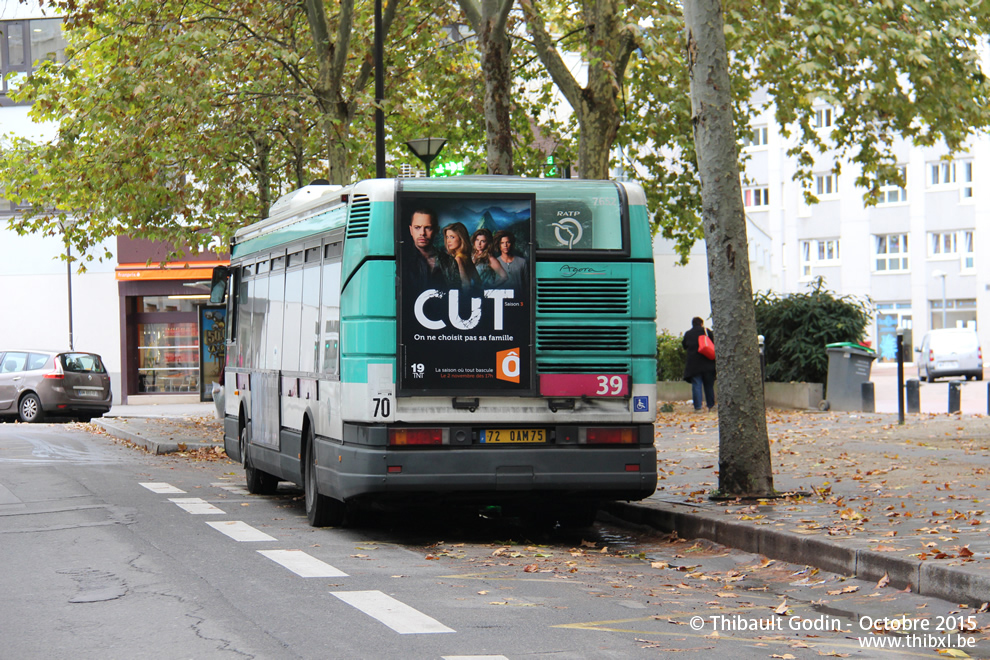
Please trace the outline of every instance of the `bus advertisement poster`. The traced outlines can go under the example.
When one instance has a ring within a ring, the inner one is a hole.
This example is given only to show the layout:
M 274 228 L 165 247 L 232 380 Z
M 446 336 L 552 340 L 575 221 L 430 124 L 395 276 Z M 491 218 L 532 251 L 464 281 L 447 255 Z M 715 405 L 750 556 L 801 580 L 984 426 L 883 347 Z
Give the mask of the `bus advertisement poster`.
M 462 395 L 512 393 L 531 393 L 534 389 L 533 341 L 534 309 L 532 246 L 534 197 L 530 195 L 485 195 L 400 193 L 396 210 L 398 292 L 400 363 L 398 384 L 399 394 Z

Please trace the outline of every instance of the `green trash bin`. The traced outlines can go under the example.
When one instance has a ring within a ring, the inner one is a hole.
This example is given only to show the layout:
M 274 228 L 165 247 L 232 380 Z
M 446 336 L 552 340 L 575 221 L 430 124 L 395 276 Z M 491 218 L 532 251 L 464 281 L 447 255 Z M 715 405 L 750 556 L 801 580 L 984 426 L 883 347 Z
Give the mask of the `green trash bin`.
M 850 342 L 839 342 L 825 345 L 829 360 L 826 387 L 826 399 L 819 405 L 822 410 L 853 411 L 862 411 L 862 383 L 869 382 L 872 362 L 876 357 L 875 351 L 865 346 Z

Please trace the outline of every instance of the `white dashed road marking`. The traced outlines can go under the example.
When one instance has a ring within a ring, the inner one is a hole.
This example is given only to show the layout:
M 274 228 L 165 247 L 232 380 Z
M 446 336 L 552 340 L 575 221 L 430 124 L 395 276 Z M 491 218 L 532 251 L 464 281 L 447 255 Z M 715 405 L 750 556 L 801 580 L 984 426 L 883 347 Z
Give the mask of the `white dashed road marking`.
M 224 514 L 225 512 L 200 498 L 169 498 L 169 500 L 188 512 L 195 515 L 218 514 Z
M 207 522 L 208 525 L 237 541 L 244 542 L 276 541 L 277 539 L 241 521 L 224 521 L 220 522 Z
M 459 655 L 457 656 L 442 656 L 442 660 L 508 660 L 507 656 L 499 655 L 481 655 L 477 656 L 467 655 Z
M 457 632 L 430 617 L 380 591 L 351 591 L 349 592 L 329 592 L 334 596 L 374 618 L 400 634 L 452 633 Z
M 332 566 L 300 550 L 259 550 L 258 552 L 300 576 L 305 578 L 314 577 L 346 577 L 347 574 Z
M 140 483 L 140 485 L 157 494 L 182 494 L 186 492 L 167 483 L 159 482 L 143 482 L 145 483 Z

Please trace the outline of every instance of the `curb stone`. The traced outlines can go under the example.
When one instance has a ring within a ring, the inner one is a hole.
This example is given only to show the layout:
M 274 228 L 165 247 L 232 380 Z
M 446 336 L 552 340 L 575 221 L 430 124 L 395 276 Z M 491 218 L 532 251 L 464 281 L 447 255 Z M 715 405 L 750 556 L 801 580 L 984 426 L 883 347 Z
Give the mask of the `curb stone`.
M 960 604 L 977 605 L 990 599 L 990 574 L 980 574 L 955 567 L 936 564 L 914 559 L 909 559 L 867 549 L 856 549 L 833 541 L 747 525 L 714 517 L 680 504 L 651 502 L 647 503 L 609 502 L 603 504 L 603 509 L 617 518 L 636 524 L 649 526 L 665 532 L 675 532 L 684 539 L 701 538 L 736 549 L 791 563 L 813 566 L 818 569 L 871 581 L 879 581 L 886 574 L 893 588 L 906 589 L 923 596 L 933 597 Z
M 180 443 L 187 448 L 200 447 L 210 447 L 217 446 L 213 443 L 190 441 L 175 442 L 170 440 L 164 441 L 148 438 L 138 433 L 114 423 L 114 418 L 93 419 L 93 423 L 102 428 L 111 436 L 119 439 L 128 441 L 147 450 L 150 454 L 161 455 L 180 452 Z

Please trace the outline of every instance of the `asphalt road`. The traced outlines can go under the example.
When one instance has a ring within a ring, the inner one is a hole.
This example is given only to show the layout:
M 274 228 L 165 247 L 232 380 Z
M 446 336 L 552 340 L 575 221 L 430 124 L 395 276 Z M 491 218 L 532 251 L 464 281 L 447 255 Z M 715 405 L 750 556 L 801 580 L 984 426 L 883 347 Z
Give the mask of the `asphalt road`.
M 353 529 L 313 529 L 307 525 L 299 489 L 284 483 L 273 497 L 247 495 L 240 469 L 227 460 L 195 461 L 183 456 L 150 456 L 73 425 L 0 425 L 0 556 L 4 588 L 0 590 L 2 658 L 425 658 L 681 658 L 690 651 L 741 658 L 846 656 L 865 658 L 940 657 L 935 647 L 948 641 L 936 628 L 956 622 L 959 606 L 711 545 L 666 538 L 648 530 L 630 530 L 605 521 L 582 533 L 528 531 L 510 518 L 466 516 L 449 509 L 370 515 Z M 921 612 L 930 630 L 905 634 L 870 634 L 878 625 L 890 632 L 905 613 L 914 619 Z M 877 641 L 898 642 L 900 649 L 862 648 Z M 988 657 L 983 643 L 966 649 L 970 657 Z

